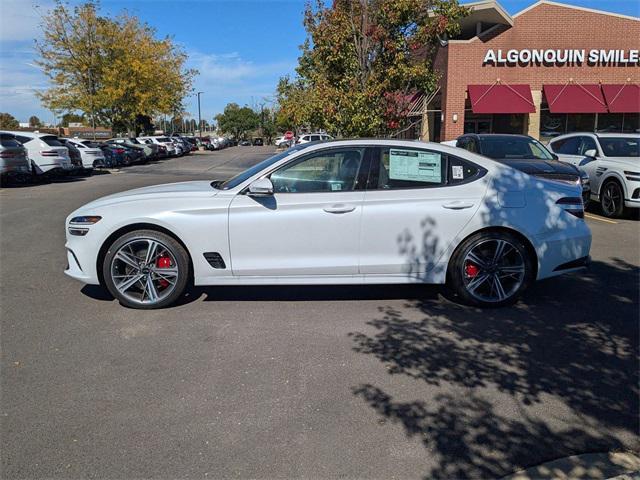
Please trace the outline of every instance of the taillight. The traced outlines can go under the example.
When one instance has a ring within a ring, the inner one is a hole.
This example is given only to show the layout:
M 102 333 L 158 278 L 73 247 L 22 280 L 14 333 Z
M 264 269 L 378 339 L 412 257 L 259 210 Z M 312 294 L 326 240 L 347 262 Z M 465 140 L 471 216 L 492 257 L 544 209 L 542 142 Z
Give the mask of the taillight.
M 61 155 L 60 152 L 56 151 L 42 151 L 39 153 L 43 156 L 51 157 L 52 156 L 59 156 Z
M 125 153 L 125 150 L 123 149 L 115 149 L 115 151 L 114 149 L 115 153 L 120 154 Z
M 12 158 L 16 156 L 16 154 L 12 152 L 0 152 L 0 158 Z
M 584 219 L 584 206 L 583 201 L 581 197 L 564 197 L 557 200 L 556 203 L 557 205 L 561 205 L 564 210 L 568 213 L 578 218 Z

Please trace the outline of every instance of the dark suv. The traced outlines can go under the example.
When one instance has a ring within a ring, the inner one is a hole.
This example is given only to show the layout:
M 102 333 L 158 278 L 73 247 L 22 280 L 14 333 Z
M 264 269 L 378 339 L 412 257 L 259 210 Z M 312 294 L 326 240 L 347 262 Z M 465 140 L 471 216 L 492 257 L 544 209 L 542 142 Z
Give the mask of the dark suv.
M 502 134 L 464 134 L 456 140 L 456 147 L 480 154 L 528 174 L 542 178 L 569 183 L 580 183 L 582 187 L 582 197 L 585 204 L 589 201 L 590 193 L 590 184 L 588 175 L 573 165 L 558 160 L 558 156 L 548 150 L 542 143 L 531 137 L 524 135 Z

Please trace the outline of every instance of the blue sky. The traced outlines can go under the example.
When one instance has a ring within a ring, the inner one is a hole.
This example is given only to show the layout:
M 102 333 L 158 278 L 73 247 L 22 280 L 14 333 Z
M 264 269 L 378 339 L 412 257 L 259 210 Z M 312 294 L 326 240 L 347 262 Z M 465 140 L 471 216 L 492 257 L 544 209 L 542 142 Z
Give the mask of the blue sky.
M 170 35 L 190 56 L 189 65 L 199 70 L 200 74 L 195 83 L 195 90 L 205 92 L 201 97 L 203 118 L 210 120 L 230 102 L 252 105 L 271 102 L 279 76 L 293 73 L 299 52 L 298 46 L 304 41 L 305 35 L 302 26 L 303 0 L 102 0 L 102 11 L 107 14 L 116 14 L 125 9 L 157 29 L 159 36 Z M 47 123 L 53 120 L 52 114 L 42 108 L 34 94 L 34 90 L 46 88 L 47 81 L 33 64 L 33 40 L 39 36 L 39 12 L 51 7 L 51 0 L 0 0 L 0 111 L 11 113 L 23 122 L 34 113 Z M 640 16 L 640 0 L 571 0 L 564 3 L 634 16 Z M 498 0 L 509 13 L 515 13 L 531 4 L 529 0 Z M 197 118 L 197 105 L 195 96 L 185 100 L 187 110 Z

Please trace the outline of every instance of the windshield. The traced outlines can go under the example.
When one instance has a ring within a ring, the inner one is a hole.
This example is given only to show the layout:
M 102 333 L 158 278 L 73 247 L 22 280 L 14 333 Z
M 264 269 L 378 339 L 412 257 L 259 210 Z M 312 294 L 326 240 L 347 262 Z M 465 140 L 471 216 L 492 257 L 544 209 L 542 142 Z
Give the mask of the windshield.
M 640 157 L 640 138 L 610 137 L 605 138 L 600 138 L 600 143 L 604 155 L 608 157 Z
M 274 164 L 280 160 L 294 153 L 310 146 L 309 144 L 302 144 L 290 148 L 280 153 L 268 158 L 244 171 L 219 185 L 212 184 L 213 188 L 218 188 L 222 190 L 228 190 L 234 188 L 261 171 L 262 170 Z
M 481 137 L 480 140 L 482 154 L 490 158 L 498 160 L 521 159 L 553 160 L 553 156 L 541 143 L 534 139 L 525 137 L 515 137 L 499 136 L 497 137 Z

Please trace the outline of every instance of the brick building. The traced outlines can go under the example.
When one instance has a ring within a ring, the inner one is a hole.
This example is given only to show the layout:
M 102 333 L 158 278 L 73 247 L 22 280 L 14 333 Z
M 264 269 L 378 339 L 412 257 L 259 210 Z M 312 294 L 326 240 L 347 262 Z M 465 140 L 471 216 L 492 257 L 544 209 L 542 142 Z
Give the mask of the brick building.
M 640 127 L 640 19 L 542 0 L 511 16 L 494 0 L 486 0 L 470 4 L 471 13 L 461 21 L 461 33 L 457 38 L 443 39 L 435 57 L 434 66 L 441 74 L 440 84 L 437 90 L 421 97 L 413 104 L 410 115 L 419 120 L 414 136 L 433 141 L 453 140 L 463 133 L 524 133 L 543 140 L 571 131 L 611 131 L 638 132 Z

